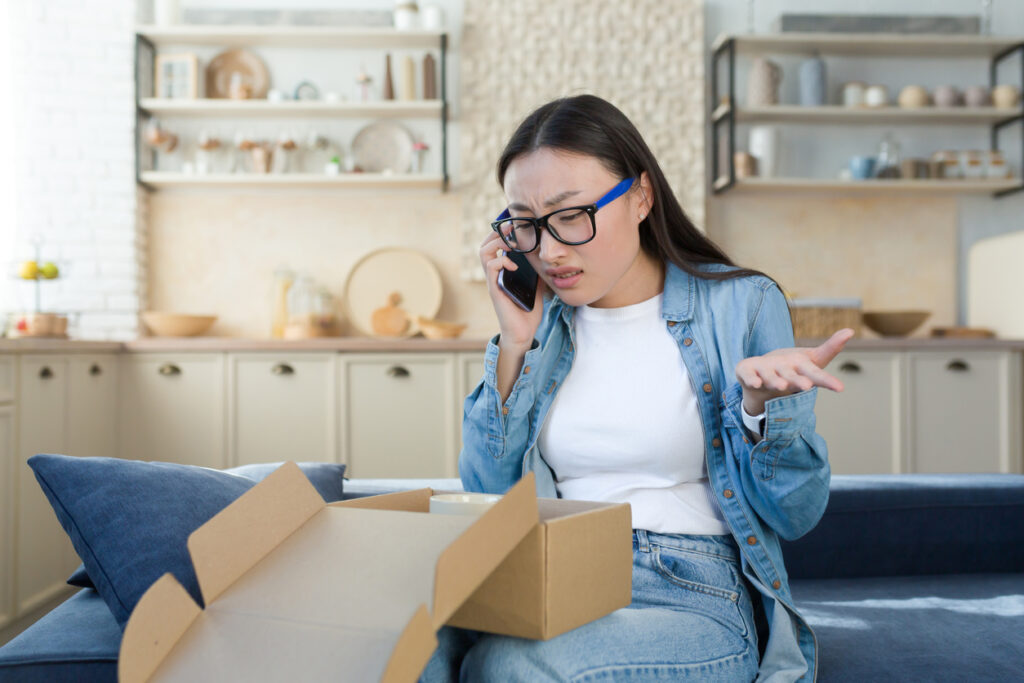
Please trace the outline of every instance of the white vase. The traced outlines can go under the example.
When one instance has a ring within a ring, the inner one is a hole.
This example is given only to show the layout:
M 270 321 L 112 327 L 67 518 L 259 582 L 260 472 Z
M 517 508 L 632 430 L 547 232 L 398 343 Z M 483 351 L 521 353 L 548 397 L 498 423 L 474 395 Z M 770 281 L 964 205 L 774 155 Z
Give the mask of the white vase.
M 768 178 L 775 176 L 777 171 L 777 163 L 779 143 L 779 132 L 777 126 L 759 125 L 750 127 L 749 135 L 748 150 L 758 161 L 757 165 L 760 176 Z
M 154 0 L 154 23 L 158 25 L 172 25 L 180 23 L 180 4 L 179 0 Z

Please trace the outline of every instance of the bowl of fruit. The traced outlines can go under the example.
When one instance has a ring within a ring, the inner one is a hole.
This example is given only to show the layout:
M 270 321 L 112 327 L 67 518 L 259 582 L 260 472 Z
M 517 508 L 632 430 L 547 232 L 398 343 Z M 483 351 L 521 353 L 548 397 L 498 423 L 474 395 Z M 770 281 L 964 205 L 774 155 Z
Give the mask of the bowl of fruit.
M 9 333 L 13 337 L 38 337 L 67 338 L 68 316 L 61 314 L 41 311 L 41 281 L 56 280 L 60 275 L 60 268 L 54 263 L 49 261 L 41 263 L 38 259 L 20 262 L 17 267 L 17 276 L 22 280 L 35 282 L 35 311 L 15 314 Z

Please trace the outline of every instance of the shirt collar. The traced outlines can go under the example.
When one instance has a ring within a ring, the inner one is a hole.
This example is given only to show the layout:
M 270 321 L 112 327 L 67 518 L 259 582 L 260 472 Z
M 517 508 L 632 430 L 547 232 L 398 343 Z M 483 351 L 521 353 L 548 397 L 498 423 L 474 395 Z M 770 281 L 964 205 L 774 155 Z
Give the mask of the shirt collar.
M 669 262 L 666 267 L 662 307 L 662 317 L 667 320 L 686 321 L 692 319 L 695 297 L 695 286 L 694 277 L 674 264 Z M 552 305 L 559 307 L 558 312 L 564 323 L 570 326 L 575 308 L 567 305 L 558 297 L 554 296 Z

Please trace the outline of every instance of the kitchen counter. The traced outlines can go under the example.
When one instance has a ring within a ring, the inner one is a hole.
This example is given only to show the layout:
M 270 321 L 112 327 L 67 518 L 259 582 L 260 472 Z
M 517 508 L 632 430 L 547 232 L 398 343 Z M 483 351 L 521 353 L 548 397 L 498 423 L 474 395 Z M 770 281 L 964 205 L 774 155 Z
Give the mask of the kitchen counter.
M 283 340 L 213 337 L 173 338 L 147 337 L 126 342 L 43 339 L 0 339 L 0 352 L 33 353 L 168 352 L 331 352 L 433 352 L 484 351 L 488 340 L 479 338 L 440 340 L 430 340 L 420 337 L 405 339 L 382 339 L 366 337 L 341 337 L 300 340 Z M 1024 339 L 961 339 L 914 337 L 910 338 L 866 338 L 854 339 L 847 343 L 845 350 L 911 351 L 946 350 L 1024 350 Z M 817 346 L 825 339 L 797 339 L 796 346 Z

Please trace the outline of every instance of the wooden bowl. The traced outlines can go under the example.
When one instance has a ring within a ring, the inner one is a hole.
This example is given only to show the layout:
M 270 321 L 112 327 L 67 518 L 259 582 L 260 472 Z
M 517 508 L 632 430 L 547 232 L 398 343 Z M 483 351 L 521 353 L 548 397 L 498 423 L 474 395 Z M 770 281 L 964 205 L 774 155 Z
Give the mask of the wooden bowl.
M 448 322 L 416 316 L 417 323 L 424 335 L 429 339 L 450 339 L 459 337 L 468 325 L 465 324 Z
M 930 315 L 930 311 L 866 311 L 862 314 L 864 324 L 870 329 L 883 336 L 896 337 L 909 335 L 919 327 Z
M 170 337 L 184 337 L 200 335 L 210 328 L 217 319 L 217 316 L 205 315 L 193 315 L 151 311 L 142 312 L 143 321 L 155 336 Z

